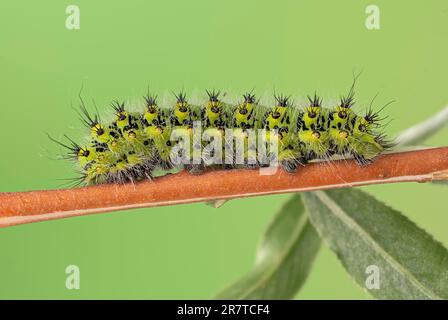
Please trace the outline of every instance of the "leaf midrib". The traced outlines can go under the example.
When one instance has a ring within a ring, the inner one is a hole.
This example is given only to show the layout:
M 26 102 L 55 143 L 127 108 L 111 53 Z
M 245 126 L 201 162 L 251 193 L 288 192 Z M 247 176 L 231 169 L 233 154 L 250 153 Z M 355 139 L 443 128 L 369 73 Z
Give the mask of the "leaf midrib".
M 399 273 L 403 275 L 408 279 L 424 294 L 430 298 L 435 299 L 442 299 L 442 298 L 426 287 L 410 272 L 399 262 L 394 258 L 379 244 L 372 238 L 366 230 L 362 227 L 353 219 L 335 202 L 327 195 L 322 190 L 314 192 L 319 199 L 334 213 L 336 217 L 346 224 L 351 226 L 360 236 L 363 239 L 370 244 L 379 255 L 389 262 L 392 267 Z

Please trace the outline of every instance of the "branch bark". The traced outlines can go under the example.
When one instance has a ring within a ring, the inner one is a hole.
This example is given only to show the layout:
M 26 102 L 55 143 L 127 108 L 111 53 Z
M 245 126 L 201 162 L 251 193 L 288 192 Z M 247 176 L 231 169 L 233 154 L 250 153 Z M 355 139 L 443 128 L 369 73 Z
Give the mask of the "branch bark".
M 118 185 L 112 184 L 70 189 L 35 191 L 11 193 L 0 193 L 0 227 L 4 227 L 21 224 L 105 212 L 129 209 L 170 205 L 264 195 L 357 186 L 375 184 L 405 182 L 423 182 L 448 179 L 448 147 L 387 154 L 381 156 L 372 164 L 366 167 L 360 167 L 352 160 L 342 160 L 309 164 L 302 168 L 295 174 L 288 174 L 279 169 L 274 175 L 260 175 L 258 170 L 241 170 L 211 171 L 195 176 L 182 172 L 158 178 L 154 181 L 144 181 L 133 184 Z

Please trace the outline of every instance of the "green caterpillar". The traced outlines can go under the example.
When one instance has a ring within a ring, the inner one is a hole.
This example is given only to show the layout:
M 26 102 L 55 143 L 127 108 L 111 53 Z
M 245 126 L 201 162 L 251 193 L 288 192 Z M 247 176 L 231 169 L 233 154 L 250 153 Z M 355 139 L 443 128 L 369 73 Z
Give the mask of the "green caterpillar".
M 81 176 L 75 182 L 84 185 L 133 182 L 151 178 L 155 168 L 166 170 L 181 166 L 195 175 L 205 169 L 258 168 L 270 165 L 273 158 L 285 171 L 293 173 L 301 166 L 314 159 L 329 160 L 334 156 L 353 157 L 361 165 L 369 164 L 379 154 L 393 147 L 382 132 L 382 118 L 369 107 L 367 114 L 359 115 L 354 112 L 354 82 L 349 93 L 341 98 L 337 106 L 326 108 L 322 106 L 323 100 L 316 94 L 308 97 L 308 104 L 304 106 L 294 105 L 288 96 L 274 95 L 275 103 L 271 106 L 262 106 L 252 92 L 244 94 L 239 103 L 232 104 L 224 102 L 219 91 L 206 91 L 208 98 L 204 103 L 196 105 L 190 103 L 184 91 L 175 95 L 175 102 L 167 107 L 159 106 L 157 96 L 147 94 L 144 98 L 145 105 L 139 113 L 127 110 L 125 103 L 113 102 L 114 119 L 109 122 L 101 121 L 99 115 L 91 116 L 81 98 L 80 114 L 83 122 L 90 131 L 88 144 L 81 145 L 68 138 L 68 145 L 52 139 L 69 150 L 65 157 L 76 162 Z M 197 135 L 197 128 L 202 129 L 203 135 Z

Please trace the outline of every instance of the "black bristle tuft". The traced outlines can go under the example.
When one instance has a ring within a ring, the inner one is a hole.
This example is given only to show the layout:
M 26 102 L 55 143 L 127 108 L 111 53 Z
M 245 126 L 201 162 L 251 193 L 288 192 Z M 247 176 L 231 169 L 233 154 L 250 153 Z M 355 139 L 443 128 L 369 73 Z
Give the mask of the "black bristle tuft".
M 91 128 L 98 124 L 99 122 L 99 118 L 98 114 L 96 114 L 92 117 L 88 111 L 82 98 L 80 96 L 80 113 L 78 112 L 81 121 L 86 127 Z
M 47 133 L 48 138 L 52 141 L 68 150 L 69 151 L 66 155 L 61 158 L 66 159 L 76 160 L 81 149 L 82 149 L 81 146 L 74 141 L 66 135 L 63 136 L 69 141 L 69 144 L 64 143 L 57 140 L 53 138 L 48 134 Z
M 219 96 L 221 92 L 219 91 L 215 91 L 215 89 L 211 90 L 213 91 L 206 90 L 207 95 L 208 95 L 210 103 L 211 102 L 218 102 L 219 100 Z
M 312 97 L 308 95 L 307 97 L 310 103 L 310 106 L 315 107 L 320 107 L 322 104 L 323 99 L 317 95 L 317 93 L 315 92 L 313 97 Z
M 274 93 L 274 97 L 276 101 L 278 106 L 281 107 L 286 107 L 290 106 L 290 98 L 291 97 L 280 94 L 279 95 L 275 94 Z
M 250 92 L 251 93 L 247 93 L 243 95 L 244 103 L 251 103 L 249 104 L 255 103 L 256 99 L 256 98 L 255 94 L 253 94 Z
M 186 101 L 186 94 L 183 90 L 178 93 L 179 94 L 173 93 L 175 96 L 177 100 L 177 103 L 185 103 Z
M 360 73 L 357 75 L 353 75 L 353 81 L 349 91 L 347 95 L 340 98 L 340 106 L 344 108 L 350 108 L 355 104 L 355 100 L 354 98 L 355 92 L 354 90 L 356 83 L 357 80 L 360 75 Z
M 124 102 L 121 103 L 121 104 L 116 100 L 114 101 L 113 101 L 111 105 L 114 110 L 115 110 L 117 114 L 123 113 L 125 110 L 124 106 Z
M 144 98 L 146 102 L 146 106 L 148 107 L 157 106 L 157 95 L 151 95 L 147 94 Z

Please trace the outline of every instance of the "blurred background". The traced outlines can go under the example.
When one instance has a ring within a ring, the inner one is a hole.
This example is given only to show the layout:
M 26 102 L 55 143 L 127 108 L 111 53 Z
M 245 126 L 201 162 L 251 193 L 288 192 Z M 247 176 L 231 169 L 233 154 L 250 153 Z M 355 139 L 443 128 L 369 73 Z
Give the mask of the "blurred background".
M 293 0 L 263 1 L 158 0 L 144 1 L 9 1 L 0 1 L 0 192 L 57 188 L 74 174 L 72 163 L 55 160 L 61 150 L 47 138 L 46 132 L 59 139 L 65 134 L 77 139 L 86 134 L 73 107 L 77 107 L 79 90 L 84 83 L 84 96 L 89 102 L 94 99 L 100 111 L 107 115 L 110 101 L 114 99 L 139 99 L 149 88 L 160 94 L 184 87 L 188 91 L 209 88 L 224 88 L 239 94 L 253 88 L 259 94 L 276 90 L 302 98 L 316 90 L 327 99 L 336 99 L 350 88 L 353 71 L 363 71 L 357 85 L 357 110 L 364 110 L 375 94 L 379 93 L 375 106 L 380 107 L 391 100 L 396 101 L 383 112 L 392 119 L 386 131 L 392 136 L 411 125 L 431 115 L 447 104 L 448 6 L 447 1 L 297 1 Z M 210 297 L 250 269 L 254 261 L 256 246 L 263 231 L 287 195 L 277 195 L 230 201 L 218 210 L 202 204 L 184 205 L 101 214 L 0 229 L 0 298 L 99 298 L 198 299 Z M 399 210 L 448 246 L 446 198 L 448 187 L 427 184 L 406 183 L 362 188 Z M 324 244 L 309 277 L 297 299 L 369 298 L 348 276 L 332 252 Z M 65 268 L 73 263 L 81 269 L 81 290 L 67 290 Z M 380 30 L 366 29 L 366 6 L 376 4 L 380 11 Z M 80 30 L 66 29 L 66 7 L 75 4 L 80 10 Z M 447 145 L 448 132 L 447 128 L 427 142 L 431 145 Z

